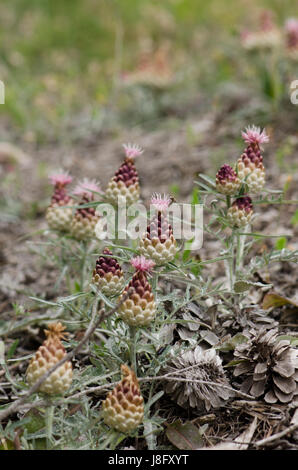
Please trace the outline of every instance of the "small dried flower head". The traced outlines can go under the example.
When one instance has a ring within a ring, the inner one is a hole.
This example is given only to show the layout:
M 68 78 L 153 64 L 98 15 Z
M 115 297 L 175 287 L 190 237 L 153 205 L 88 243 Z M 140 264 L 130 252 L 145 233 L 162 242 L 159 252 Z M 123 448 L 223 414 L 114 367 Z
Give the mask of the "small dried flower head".
M 142 255 L 131 259 L 131 263 L 134 268 L 138 271 L 149 273 L 150 273 L 155 265 L 154 261 L 150 260 L 152 259 L 147 259 L 143 256 Z
M 236 173 L 232 167 L 226 164 L 224 164 L 219 170 L 216 175 L 216 186 L 218 191 L 222 193 L 227 195 L 231 195 L 236 194 L 239 190 L 241 184 L 239 179 Z
M 85 178 L 83 181 L 78 184 L 74 191 L 74 195 L 81 196 L 81 199 L 79 205 L 71 222 L 70 232 L 73 237 L 78 240 L 83 240 L 95 237 L 95 228 L 98 222 L 99 218 L 95 207 L 85 207 L 85 204 L 88 204 L 92 201 L 94 201 L 94 193 L 101 193 L 101 190 L 98 184 L 95 180 L 90 180 Z
M 63 323 L 59 322 L 53 322 L 55 323 L 48 324 L 47 330 L 43 330 L 48 340 L 53 340 L 57 339 L 61 340 L 65 340 L 69 334 L 69 333 L 65 331 L 66 327 L 61 324 Z
M 102 255 L 98 258 L 96 262 L 96 266 L 93 272 L 93 276 L 92 280 L 95 285 L 102 291 L 105 296 L 111 296 L 117 294 L 122 291 L 123 285 L 123 272 L 116 258 L 112 257 L 112 252 L 107 248 L 105 248 Z
M 61 172 L 63 171 L 51 174 L 49 177 L 51 184 L 53 184 L 55 186 L 63 187 L 71 183 L 72 182 L 72 178 L 69 174 L 68 172 Z
M 236 207 L 240 210 L 244 210 L 246 212 L 250 212 L 253 208 L 252 201 L 250 197 L 249 196 L 245 196 L 243 197 L 238 198 L 233 202 L 232 206 Z
M 26 374 L 27 380 L 30 386 L 34 385 L 42 376 L 66 355 L 66 352 L 61 340 L 66 339 L 67 334 L 64 330 L 66 329 L 60 322 L 49 324 L 47 330 L 45 330 L 46 339 L 32 358 L 27 369 Z M 72 381 L 72 365 L 70 361 L 66 361 L 41 384 L 39 391 L 52 395 L 64 393 L 69 387 Z
M 78 183 L 73 192 L 73 194 L 78 196 L 82 196 L 86 195 L 88 197 L 92 199 L 94 197 L 94 193 L 102 193 L 102 191 L 99 184 L 96 180 L 91 180 L 87 178 L 84 178 L 83 180 Z
M 125 153 L 127 158 L 134 158 L 142 154 L 144 150 L 138 145 L 136 144 L 127 143 L 129 144 L 123 144 L 124 150 L 125 148 Z
M 68 195 L 66 186 L 72 182 L 72 177 L 66 172 L 61 170 L 54 173 L 49 176 L 50 181 L 54 186 L 54 190 L 51 199 L 51 203 L 47 209 L 46 214 L 46 219 L 49 227 L 54 230 L 57 230 L 61 232 L 67 232 L 69 231 L 72 218 L 73 214 L 73 210 L 72 208 L 73 202 L 72 198 Z
M 123 162 L 109 182 L 105 194 L 106 200 L 116 206 L 120 203 L 124 202 L 128 205 L 136 203 L 140 197 L 140 190 L 138 173 L 134 163 L 134 157 L 141 154 L 143 151 L 139 146 L 130 144 L 124 145 L 126 156 Z
M 161 194 L 155 193 L 154 193 L 151 198 L 151 205 L 152 205 L 160 212 L 165 212 L 171 203 L 171 199 L 169 195 L 164 194 L 163 197 Z
M 143 420 L 144 412 L 144 407 L 143 398 L 141 394 L 138 380 L 134 372 L 126 365 L 121 365 L 122 379 L 114 389 L 109 392 L 102 406 L 104 421 L 110 427 L 124 433 L 129 433 L 136 429 Z
M 245 130 L 246 131 L 242 131 L 242 136 L 245 142 L 252 145 L 257 144 L 258 146 L 263 143 L 267 143 L 269 142 L 269 138 L 265 130 L 261 131 L 260 127 L 257 127 L 253 125 L 252 126 L 248 126 Z
M 251 198 L 249 196 L 245 196 L 236 199 L 233 203 L 231 207 L 228 209 L 227 216 L 230 222 L 233 226 L 240 227 L 244 227 L 249 223 L 253 213 L 253 207 Z
M 149 283 L 147 277 L 154 265 L 153 261 L 145 258 L 144 256 L 139 256 L 132 259 L 131 264 L 135 267 L 136 271 L 128 285 L 125 287 L 123 292 L 119 299 L 121 301 L 124 296 L 128 295 L 128 298 L 119 306 L 118 313 L 124 322 L 132 326 L 146 326 L 152 322 L 156 313 L 156 308 L 154 296 L 151 285 Z
M 162 196 L 156 193 L 152 195 L 151 204 L 157 209 L 149 223 L 145 232 L 140 240 L 139 249 L 140 253 L 149 259 L 151 259 L 159 266 L 167 263 L 173 260 L 177 251 L 177 243 L 174 237 L 172 227 L 167 218 L 167 209 L 173 200 L 167 195 Z

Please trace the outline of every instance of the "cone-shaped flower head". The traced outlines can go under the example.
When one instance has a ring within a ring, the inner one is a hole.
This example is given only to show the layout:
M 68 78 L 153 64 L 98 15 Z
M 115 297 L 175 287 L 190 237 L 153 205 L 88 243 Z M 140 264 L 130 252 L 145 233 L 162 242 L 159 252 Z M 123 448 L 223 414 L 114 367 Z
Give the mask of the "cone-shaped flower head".
M 104 295 L 108 296 L 112 296 L 118 294 L 121 290 L 123 286 L 124 277 L 123 276 L 123 272 L 119 264 L 116 259 L 112 257 L 112 252 L 108 248 L 104 248 L 103 255 L 98 258 L 96 262 L 96 266 L 93 272 L 92 282 L 102 291 Z
M 223 194 L 228 195 L 234 195 L 238 193 L 241 184 L 239 179 L 236 173 L 233 168 L 226 164 L 224 164 L 219 170 L 216 175 L 216 185 L 217 191 Z
M 227 215 L 229 221 L 233 226 L 240 227 L 244 227 L 249 223 L 253 213 L 253 207 L 251 198 L 249 196 L 245 196 L 236 199 L 228 210 Z
M 141 254 L 148 258 L 153 259 L 156 265 L 162 265 L 170 261 L 172 261 L 176 254 L 177 250 L 177 243 L 174 237 L 172 228 L 167 219 L 166 213 L 171 201 L 170 197 L 166 195 L 162 196 L 159 194 L 153 194 L 151 201 L 151 205 L 155 208 L 156 212 L 141 239 L 139 249 Z
M 163 370 L 163 374 L 170 374 L 171 380 L 165 379 L 165 392 L 170 395 L 178 405 L 186 408 L 190 407 L 199 410 L 210 410 L 211 407 L 216 408 L 224 405 L 226 401 L 232 396 L 231 390 L 222 386 L 228 387 L 230 386 L 222 366 L 222 362 L 215 349 L 204 350 L 197 346 L 197 347 L 171 359 Z M 213 384 L 195 382 L 200 380 L 206 382 L 213 382 Z M 177 381 L 171 379 L 176 376 Z M 187 381 L 179 381 L 179 379 L 184 379 Z
M 67 333 L 64 332 L 65 328 L 60 322 L 56 323 L 48 324 L 48 328 L 45 332 L 47 338 L 39 348 L 34 356 L 31 360 L 27 369 L 26 375 L 29 386 L 32 386 L 51 368 L 66 355 L 65 349 L 61 342 L 66 337 Z M 42 384 L 39 389 L 39 391 L 50 395 L 63 394 L 69 387 L 72 381 L 72 365 L 70 361 L 67 361 L 52 373 Z
M 104 421 L 108 426 L 120 432 L 127 433 L 134 431 L 143 420 L 144 410 L 143 398 L 141 394 L 139 384 L 135 373 L 125 365 L 121 365 L 122 379 L 113 390 L 109 392 L 102 406 Z
M 253 126 L 245 128 L 247 129 L 241 133 L 245 143 L 248 144 L 244 152 L 237 163 L 237 170 L 238 176 L 241 181 L 246 183 L 250 192 L 255 193 L 261 191 L 265 183 L 265 172 L 263 164 L 263 158 L 261 154 L 261 144 L 269 142 L 269 138 L 264 129 L 262 132 L 260 128 Z
M 74 202 L 67 193 L 66 186 L 72 182 L 72 177 L 66 172 L 59 172 L 49 176 L 50 181 L 54 186 L 54 191 L 51 199 L 51 203 L 46 212 L 46 219 L 48 224 L 51 229 L 56 230 L 63 232 L 69 231 L 73 213 L 73 209 L 68 206 L 72 206 Z
M 241 33 L 242 44 L 245 49 L 250 50 L 272 49 L 280 45 L 281 41 L 281 35 L 280 31 L 274 22 L 273 11 L 267 10 L 262 12 L 259 19 L 259 23 L 258 28 L 254 31 L 245 31 Z
M 143 150 L 137 144 L 124 144 L 125 156 L 126 156 L 124 161 L 109 183 L 105 194 L 107 201 L 114 205 L 118 205 L 119 200 L 122 204 L 124 201 L 128 205 L 135 203 L 139 200 L 140 195 L 139 180 L 138 174 L 134 162 L 135 158 L 143 153 Z
M 131 263 L 136 270 L 131 280 L 124 290 L 119 299 L 119 301 L 130 291 L 132 290 L 132 292 L 119 308 L 118 312 L 120 316 L 128 325 L 135 326 L 146 326 L 154 319 L 156 312 L 156 307 L 154 297 L 151 286 L 148 281 L 147 274 L 151 271 L 155 264 L 152 260 L 148 260 L 143 256 L 139 256 L 132 259 Z
M 71 223 L 71 233 L 73 237 L 79 240 L 84 240 L 95 236 L 94 231 L 96 225 L 99 219 L 98 215 L 96 213 L 96 207 L 79 207 L 76 211 Z M 85 178 L 83 181 L 79 182 L 74 191 L 75 195 L 81 198 L 79 204 L 83 206 L 95 200 L 95 193 L 102 193 L 99 184 L 93 180 L 89 180 Z
M 285 27 L 286 37 L 286 42 L 287 50 L 289 57 L 293 59 L 298 61 L 298 19 L 292 18 L 291 18 L 286 21 Z
M 290 345 L 289 340 L 278 340 L 278 330 L 274 329 L 267 331 L 263 329 L 257 332 L 253 330 L 247 334 L 247 342 L 242 343 L 237 345 L 234 351 L 235 360 L 243 361 L 237 365 L 234 371 L 234 376 L 243 376 L 244 380 L 241 386 L 241 390 L 245 393 L 249 393 L 255 397 L 264 396 L 265 401 L 269 403 L 288 403 L 293 399 L 297 399 L 298 391 L 298 351 Z

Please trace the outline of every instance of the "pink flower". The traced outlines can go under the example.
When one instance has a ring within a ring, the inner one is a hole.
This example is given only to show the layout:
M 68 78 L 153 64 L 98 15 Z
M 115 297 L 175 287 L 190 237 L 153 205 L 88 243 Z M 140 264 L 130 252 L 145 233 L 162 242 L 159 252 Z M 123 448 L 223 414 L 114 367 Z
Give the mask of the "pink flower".
M 143 149 L 139 146 L 137 144 L 133 144 L 127 143 L 129 144 L 123 144 L 123 146 L 125 150 L 126 157 L 131 158 L 135 158 L 135 157 L 140 155 L 143 153 Z
M 90 198 L 94 196 L 94 192 L 103 194 L 102 193 L 102 191 L 99 185 L 99 183 L 94 180 L 91 180 L 87 178 L 84 178 L 84 180 L 80 181 L 75 188 L 73 192 L 74 195 L 80 196 L 85 194 L 86 195 Z
M 143 256 L 138 256 L 134 258 L 131 259 L 131 263 L 137 271 L 149 272 L 152 271 L 152 270 L 155 265 L 154 261 L 147 259 L 142 255 Z
M 160 212 L 164 212 L 169 206 L 171 202 L 171 200 L 169 196 L 165 194 L 162 196 L 161 194 L 155 193 L 154 193 L 151 198 L 151 204 Z
M 64 186 L 65 186 L 71 183 L 72 182 L 72 178 L 69 174 L 68 172 L 61 172 L 63 171 L 60 172 L 51 174 L 49 177 L 51 184 L 55 185 Z
M 285 26 L 286 32 L 292 33 L 296 33 L 298 36 L 298 19 L 292 18 L 291 18 L 286 21 Z
M 257 144 L 259 145 L 263 143 L 267 143 L 269 142 L 269 138 L 265 130 L 261 131 L 260 127 L 257 127 L 253 125 L 252 126 L 248 126 L 245 130 L 245 131 L 246 132 L 242 131 L 242 136 L 245 142 L 249 144 Z

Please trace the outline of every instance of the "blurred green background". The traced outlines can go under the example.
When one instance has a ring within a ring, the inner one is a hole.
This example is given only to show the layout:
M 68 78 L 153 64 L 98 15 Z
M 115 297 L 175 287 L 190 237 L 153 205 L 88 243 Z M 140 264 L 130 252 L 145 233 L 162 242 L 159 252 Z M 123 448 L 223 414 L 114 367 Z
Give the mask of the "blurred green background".
M 256 26 L 256 17 L 262 9 L 269 8 L 274 12 L 277 24 L 282 25 L 287 17 L 298 16 L 298 6 L 295 0 L 162 0 L 23 0 L 0 0 L 0 78 L 6 85 L 6 104 L 0 107 L 0 127 L 29 141 L 72 138 L 117 126 L 143 126 L 156 127 L 166 118 L 182 118 L 186 114 L 213 103 L 221 89 L 226 83 L 241 83 L 245 86 L 257 88 L 257 83 L 252 83 L 254 77 L 241 46 L 239 36 L 242 29 Z M 143 60 L 151 56 L 163 70 L 165 78 L 163 83 L 140 84 L 133 74 Z

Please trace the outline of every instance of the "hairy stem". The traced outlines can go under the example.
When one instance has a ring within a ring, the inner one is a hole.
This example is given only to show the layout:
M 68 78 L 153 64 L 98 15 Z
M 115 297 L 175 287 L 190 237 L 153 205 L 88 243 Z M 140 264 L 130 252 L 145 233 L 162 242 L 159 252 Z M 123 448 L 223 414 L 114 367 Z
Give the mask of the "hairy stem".
M 237 233 L 237 252 L 236 265 L 236 269 L 241 270 L 243 266 L 244 249 L 245 247 L 246 235 L 239 235 L 239 233 Z M 247 225 L 244 229 L 243 231 L 246 233 L 247 232 L 249 232 L 249 225 Z
M 234 269 L 235 261 L 235 250 L 234 243 L 235 239 L 234 232 L 233 230 L 231 237 L 230 246 L 230 256 L 228 262 L 228 278 L 230 290 L 231 292 L 233 289 L 233 288 L 235 277 Z
M 47 449 L 49 450 L 52 446 L 53 425 L 53 422 L 55 406 L 51 404 L 48 405 L 46 409 L 45 414 L 46 435 L 46 441 Z

